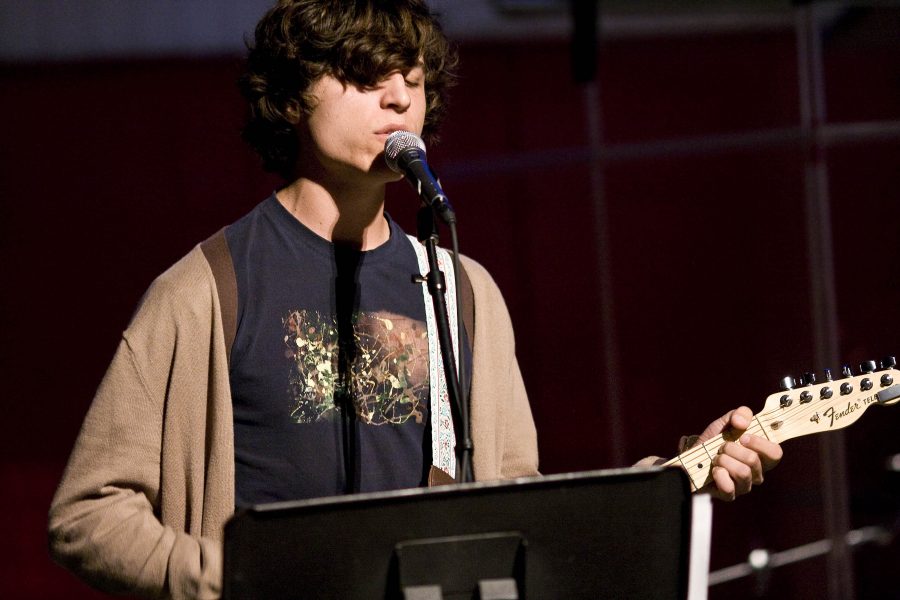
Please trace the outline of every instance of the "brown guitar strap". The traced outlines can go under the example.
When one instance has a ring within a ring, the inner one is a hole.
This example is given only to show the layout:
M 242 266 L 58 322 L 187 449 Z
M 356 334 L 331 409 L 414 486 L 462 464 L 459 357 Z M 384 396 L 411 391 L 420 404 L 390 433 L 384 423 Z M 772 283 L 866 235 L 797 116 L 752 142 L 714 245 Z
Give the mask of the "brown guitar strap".
M 221 309 L 227 359 L 230 365 L 231 350 L 236 335 L 238 299 L 236 277 L 233 263 L 225 235 L 225 229 L 223 228 L 199 245 L 211 268 L 215 281 Z

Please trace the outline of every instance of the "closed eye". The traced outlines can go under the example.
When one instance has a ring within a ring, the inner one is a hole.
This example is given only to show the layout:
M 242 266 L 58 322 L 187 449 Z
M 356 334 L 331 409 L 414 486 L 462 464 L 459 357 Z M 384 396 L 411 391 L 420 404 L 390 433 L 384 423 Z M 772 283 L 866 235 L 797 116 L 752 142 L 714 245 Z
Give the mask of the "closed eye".
M 413 88 L 418 87 L 423 84 L 424 80 L 424 72 L 422 67 L 415 67 L 403 76 L 406 83 L 406 85 Z

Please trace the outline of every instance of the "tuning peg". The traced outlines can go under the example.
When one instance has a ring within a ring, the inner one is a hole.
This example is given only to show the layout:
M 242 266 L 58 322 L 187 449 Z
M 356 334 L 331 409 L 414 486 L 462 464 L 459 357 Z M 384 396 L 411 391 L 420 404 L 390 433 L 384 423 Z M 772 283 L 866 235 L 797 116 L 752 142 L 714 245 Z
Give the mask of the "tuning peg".
M 827 382 L 833 381 L 832 375 L 831 373 L 831 369 L 824 369 L 824 371 L 825 381 L 829 381 Z
M 877 367 L 876 361 L 872 360 L 867 360 L 860 363 L 859 367 L 861 373 L 869 374 L 875 371 Z
M 847 378 L 852 377 L 852 373 L 851 369 L 849 365 L 843 365 L 842 370 L 842 377 Z
M 804 386 L 808 386 L 812 385 L 816 383 L 816 377 L 814 373 L 809 372 L 805 372 L 802 377 L 802 381 Z
M 787 391 L 792 390 L 796 386 L 796 382 L 793 377 L 787 376 L 781 379 L 780 386 L 783 391 Z
M 883 358 L 881 362 L 881 369 L 890 369 L 896 367 L 896 360 L 894 356 L 888 356 Z

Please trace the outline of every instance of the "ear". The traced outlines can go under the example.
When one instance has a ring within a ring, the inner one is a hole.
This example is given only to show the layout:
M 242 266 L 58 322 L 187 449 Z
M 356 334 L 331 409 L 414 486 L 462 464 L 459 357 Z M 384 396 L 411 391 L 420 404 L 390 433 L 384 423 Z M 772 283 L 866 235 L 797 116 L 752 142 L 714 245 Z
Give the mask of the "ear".
M 292 100 L 287 102 L 284 111 L 285 118 L 290 124 L 295 126 L 299 124 L 302 119 L 303 113 L 302 109 L 301 109 L 299 100 Z

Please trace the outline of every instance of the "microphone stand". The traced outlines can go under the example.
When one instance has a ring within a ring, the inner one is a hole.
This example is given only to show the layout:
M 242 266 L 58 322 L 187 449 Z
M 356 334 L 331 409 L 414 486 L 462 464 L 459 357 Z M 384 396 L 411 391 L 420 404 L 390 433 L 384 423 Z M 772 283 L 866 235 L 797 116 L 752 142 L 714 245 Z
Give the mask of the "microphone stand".
M 463 363 L 454 354 L 452 345 L 446 301 L 446 281 L 443 272 L 439 270 L 436 249 L 438 239 L 437 224 L 431 206 L 423 206 L 419 211 L 417 217 L 417 238 L 425 245 L 429 266 L 429 272 L 424 278 L 433 302 L 444 371 L 448 387 L 449 399 L 456 440 L 457 472 L 456 481 L 463 483 L 474 481 L 471 462 L 473 447 L 470 432 L 468 410 L 467 390 L 461 388 L 458 373 L 463 372 L 464 366 L 457 371 L 456 365 Z M 458 334 L 459 354 L 463 355 L 463 343 L 462 336 Z M 462 318 L 461 307 L 457 301 L 457 317 L 460 324 Z M 436 410 L 435 402 L 439 400 L 433 397 L 431 410 Z M 422 282 L 423 277 L 415 277 L 415 281 Z M 460 284 L 457 277 L 457 291 Z M 457 331 L 462 331 L 461 324 Z

